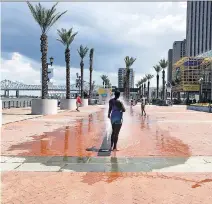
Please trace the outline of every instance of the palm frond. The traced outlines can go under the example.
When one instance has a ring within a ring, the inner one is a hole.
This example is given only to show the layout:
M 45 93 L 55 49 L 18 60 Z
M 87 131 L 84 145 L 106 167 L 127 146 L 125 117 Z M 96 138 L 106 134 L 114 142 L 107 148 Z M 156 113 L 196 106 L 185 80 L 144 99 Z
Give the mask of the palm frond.
M 104 81 L 107 80 L 108 76 L 106 75 L 101 75 L 101 79 Z
M 47 9 L 44 7 L 39 3 L 38 4 L 34 6 L 28 1 L 27 0 L 27 4 L 30 10 L 32 15 L 35 20 L 39 25 L 41 29 L 42 33 L 47 33 L 48 31 L 59 18 L 67 12 L 68 11 L 60 12 L 56 13 L 56 7 L 58 3 L 54 4 L 51 9 Z
M 90 53 L 89 56 L 91 60 L 93 57 L 94 52 L 94 48 L 93 48 L 91 50 L 90 48 Z
M 165 69 L 168 65 L 168 61 L 164 60 L 166 59 L 161 59 L 159 62 L 160 67 L 163 69 Z
M 79 54 L 81 59 L 85 59 L 84 58 L 86 55 L 89 49 L 86 47 L 84 47 L 81 45 L 79 50 L 77 50 Z
M 147 80 L 146 76 L 145 78 L 144 76 L 142 80 L 144 84 Z
M 160 65 L 157 65 L 153 66 L 153 67 L 158 74 L 162 69 Z
M 125 60 L 125 62 L 126 68 L 130 68 L 136 60 L 137 59 L 132 57 L 126 56 L 124 60 Z
M 60 30 L 58 29 L 57 31 L 60 38 L 58 39 L 56 39 L 62 43 L 62 44 L 68 48 L 73 41 L 75 37 L 78 33 L 79 32 L 72 33 L 73 29 L 72 28 L 68 30 L 67 30 L 63 28 Z
M 145 78 L 149 81 L 150 80 L 155 76 L 151 74 L 147 74 Z

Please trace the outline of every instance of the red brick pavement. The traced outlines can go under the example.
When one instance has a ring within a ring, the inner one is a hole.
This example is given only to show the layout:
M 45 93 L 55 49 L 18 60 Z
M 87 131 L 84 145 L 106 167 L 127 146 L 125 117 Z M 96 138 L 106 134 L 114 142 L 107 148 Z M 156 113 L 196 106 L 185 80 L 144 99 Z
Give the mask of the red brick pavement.
M 188 111 L 183 108 L 175 107 L 147 107 L 147 117 L 138 116 L 139 108 L 138 106 L 134 108 L 134 115 L 129 117 L 127 112 L 124 117 L 124 122 L 119 137 L 118 147 L 121 151 L 117 152 L 117 156 L 181 156 L 212 155 L 212 114 Z M 88 120 L 67 123 L 66 127 L 43 133 L 37 136 L 33 136 L 33 131 L 37 129 L 44 129 L 45 126 L 54 127 L 55 123 L 50 121 L 47 125 L 41 120 L 34 120 L 16 123 L 3 126 L 2 131 L 2 154 L 17 155 L 56 155 L 79 156 L 96 156 L 98 153 L 86 151 L 86 149 L 94 146 L 99 149 L 106 134 L 105 119 L 103 111 L 94 116 L 89 118 L 86 116 Z M 77 113 L 62 113 L 57 116 L 50 116 L 56 121 L 75 114 L 75 118 Z
M 116 204 L 120 203 L 125 204 L 180 204 L 211 204 L 212 198 L 211 191 L 212 193 L 212 174 L 176 174 L 168 173 L 164 174 L 148 173 L 131 173 L 127 174 L 115 173 L 64 173 L 60 172 L 54 173 L 19 172 L 7 172 L 2 175 L 2 180 L 3 184 L 2 191 L 2 204 L 73 204 L 112 204 L 112 203 Z
M 49 172 L 6 172 L 2 174 L 2 204 L 17 204 L 21 203 L 25 204 L 59 204 L 84 204 L 82 203 L 101 204 L 121 203 L 124 204 L 158 204 L 212 204 L 212 174 L 200 173 L 196 174 L 190 173 L 165 173 L 161 174 L 157 173 L 79 173 L 57 172 L 53 173 Z M 134 117 L 125 117 L 123 127 L 120 134 L 119 145 L 120 151 L 115 155 L 120 156 L 168 155 L 171 156 L 212 155 L 211 143 L 212 139 L 212 129 L 210 121 L 212 120 L 212 114 L 187 111 L 183 108 L 167 107 L 147 107 L 148 117 L 144 118 L 140 118 L 137 114 L 139 107 L 134 107 Z M 45 123 L 41 120 L 34 120 L 11 124 L 2 127 L 2 138 L 3 150 L 2 154 L 27 155 L 66 155 L 73 156 L 88 155 L 92 156 L 97 154 L 92 152 L 88 152 L 84 149 L 91 146 L 100 147 L 104 135 L 105 125 L 104 117 L 101 113 L 98 117 L 97 124 L 92 124 L 92 119 L 87 125 L 73 124 L 67 125 L 71 128 L 57 130 L 55 133 L 50 131 L 43 136 L 34 137 L 34 142 L 30 136 L 36 130 L 43 131 L 45 125 L 52 126 L 53 122 Z M 61 114 L 58 116 L 50 117 L 50 119 L 63 119 L 65 116 Z M 70 113 L 66 113 L 66 117 L 70 117 Z M 50 142 L 52 138 L 52 145 Z

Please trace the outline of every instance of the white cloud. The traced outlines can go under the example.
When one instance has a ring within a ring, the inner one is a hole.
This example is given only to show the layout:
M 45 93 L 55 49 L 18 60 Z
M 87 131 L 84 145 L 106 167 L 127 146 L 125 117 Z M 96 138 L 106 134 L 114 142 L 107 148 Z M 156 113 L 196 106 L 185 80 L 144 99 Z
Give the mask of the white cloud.
M 75 3 L 60 3 L 60 10 L 68 9 L 68 13 L 67 14 L 70 18 L 61 19 L 59 24 L 66 27 L 70 26 L 70 20 L 72 16 L 73 20 L 75 15 L 83 21 L 77 24 L 74 22 L 71 23 L 78 30 L 89 37 L 93 34 L 97 37 L 97 33 L 105 35 L 112 40 L 112 43 L 117 43 L 132 44 L 137 47 L 142 45 L 150 47 L 154 46 L 150 43 L 151 39 L 157 38 L 167 34 L 171 34 L 177 32 L 180 40 L 185 34 L 186 13 L 185 4 L 181 2 L 168 2 L 164 3 L 148 2 L 123 2 L 119 3 L 115 2 L 81 3 Z M 174 42 L 176 39 L 173 39 Z
M 83 38 L 88 42 L 96 40 L 100 48 L 104 41 L 111 44 L 111 50 L 115 44 L 122 45 L 122 49 L 112 56 L 105 54 L 95 60 L 96 66 L 101 66 L 101 64 L 114 68 L 114 72 L 110 73 L 105 69 L 103 73 L 94 71 L 93 78 L 97 84 L 102 84 L 100 77 L 103 74 L 108 75 L 114 85 L 117 85 L 117 69 L 124 66 L 124 56 L 129 55 L 137 58 L 134 67 L 136 72 L 135 79 L 135 83 L 144 75 L 150 73 L 155 74 L 152 68 L 161 58 L 167 58 L 167 51 L 171 48 L 174 41 L 185 39 L 186 19 L 186 2 L 168 2 L 164 3 L 148 2 L 123 2 L 119 3 L 109 2 L 92 2 L 87 3 L 81 2 L 61 2 L 58 6 L 60 11 L 69 10 L 56 24 L 51 30 L 49 34 L 57 38 L 56 28 L 68 28 L 73 27 L 75 31 L 79 32 L 76 40 Z M 27 58 L 17 53 L 13 53 L 12 58 L 8 60 L 2 58 L 2 79 L 6 78 L 12 80 L 16 80 L 31 84 L 31 83 L 38 84 L 40 81 L 40 63 Z M 27 24 L 28 30 L 33 26 L 38 26 L 33 22 L 27 7 L 18 7 L 18 3 L 8 3 L 8 9 L 15 8 L 17 12 L 24 10 L 25 17 L 22 21 Z M 65 67 L 55 66 L 54 79 L 56 84 L 65 84 Z M 71 82 L 74 83 L 75 81 L 76 72 L 80 72 L 79 68 L 71 68 Z M 85 69 L 85 80 L 88 81 L 89 74 L 87 69 Z M 7 33 L 15 32 L 8 27 Z M 152 79 L 152 85 L 155 86 L 155 79 Z M 14 20 L 14 16 L 10 16 L 8 11 L 8 16 Z M 49 7 L 51 3 L 43 3 Z M 13 9 L 10 13 L 15 13 Z M 95 52 L 99 52 L 100 49 Z
M 1 80 L 7 79 L 13 81 L 18 81 L 27 84 L 40 84 L 40 69 L 37 68 L 40 67 L 40 63 L 34 61 L 18 53 L 11 53 L 11 59 L 1 59 Z M 117 72 L 119 70 L 115 70 L 113 73 L 105 72 L 101 72 L 93 71 L 93 80 L 96 82 L 94 83 L 100 85 L 102 84 L 101 75 L 107 75 L 112 83 L 112 84 L 117 86 L 118 77 Z M 65 67 L 57 66 L 53 66 L 54 70 L 54 75 L 53 80 L 52 80 L 54 84 L 61 85 L 65 84 Z M 78 68 L 71 68 L 71 84 L 75 84 L 76 77 L 76 73 L 80 73 L 80 69 Z M 85 81 L 89 82 L 89 70 L 85 68 L 84 73 L 84 77 Z M 135 74 L 135 84 L 136 84 L 138 80 L 139 80 L 146 75 L 143 74 Z M 155 80 L 153 79 L 151 84 L 155 87 Z M 151 74 L 154 74 L 153 70 Z
M 1 59 L 1 78 L 2 80 L 7 79 L 13 81 L 18 81 L 27 84 L 40 84 L 41 75 L 40 74 L 40 63 L 34 61 L 24 56 L 19 53 L 12 53 L 11 55 L 11 59 Z M 61 84 L 59 85 L 65 84 L 65 67 L 57 66 L 53 66 L 54 70 L 54 76 L 53 80 L 54 84 Z M 117 73 L 100 72 L 94 71 L 93 72 L 93 79 L 96 83 L 97 84 L 101 85 L 102 84 L 101 77 L 102 74 L 108 75 L 112 83 L 116 85 L 117 83 Z M 78 68 L 73 68 L 72 66 L 71 71 L 71 84 L 75 84 L 76 77 L 76 73 L 80 73 L 80 69 Z M 89 70 L 85 68 L 84 73 L 84 79 L 89 82 Z

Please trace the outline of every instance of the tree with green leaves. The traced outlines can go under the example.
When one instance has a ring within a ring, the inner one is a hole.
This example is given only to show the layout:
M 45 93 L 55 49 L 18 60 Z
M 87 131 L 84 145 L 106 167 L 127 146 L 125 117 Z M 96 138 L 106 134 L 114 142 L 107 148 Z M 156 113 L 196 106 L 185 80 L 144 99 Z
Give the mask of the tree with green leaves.
M 126 69 L 126 75 L 124 81 L 124 94 L 126 99 L 129 100 L 130 91 L 128 90 L 130 90 L 129 83 L 130 73 L 130 69 L 133 64 L 136 60 L 137 59 L 132 57 L 126 56 L 124 60 L 125 61 Z
M 147 74 L 146 76 L 147 82 L 148 80 L 147 93 L 147 97 L 148 103 L 150 103 L 149 98 L 150 84 L 150 80 L 155 76 L 151 74 Z
M 77 34 L 77 32 L 73 33 L 73 32 L 72 28 L 68 30 L 62 28 L 61 30 L 56 30 L 58 31 L 59 39 L 56 40 L 60 41 L 65 47 L 65 54 L 66 70 L 66 99 L 70 99 L 70 48 L 69 48 L 74 39 Z
M 67 11 L 62 12 L 57 12 L 57 11 L 56 7 L 58 3 L 54 4 L 51 9 L 47 9 L 44 7 L 39 3 L 38 4 L 34 6 L 30 3 L 27 0 L 27 3 L 33 17 L 40 27 L 41 29 L 41 34 L 42 32 L 40 39 L 41 43 L 40 45 L 40 49 L 42 57 L 41 56 L 42 68 L 42 99 L 47 99 L 48 95 L 48 84 L 47 86 L 48 78 L 48 66 L 47 61 L 48 43 L 48 38 L 47 33 L 52 26 L 59 20 L 61 16 L 65 14 Z
M 90 74 L 89 85 L 90 83 L 89 90 L 89 94 L 91 98 L 92 86 L 92 78 L 93 66 L 93 62 L 94 48 L 93 48 L 91 49 L 90 50 L 90 54 L 89 55 L 90 61 L 90 65 L 89 70 Z
M 155 69 L 155 70 L 157 74 L 156 76 L 157 84 L 157 91 L 155 92 L 157 92 L 156 96 L 158 100 L 159 94 L 159 74 L 162 69 L 160 66 L 161 65 L 156 65 L 152 67 Z
M 168 61 L 164 60 L 166 59 L 161 59 L 159 62 L 159 64 L 163 71 L 162 72 L 162 83 L 163 81 L 162 88 L 162 100 L 166 99 L 165 98 L 165 69 L 166 69 L 168 65 Z
M 85 57 L 86 56 L 89 49 L 86 47 L 84 47 L 81 45 L 79 50 L 78 51 L 79 55 L 81 59 L 80 65 L 81 69 L 81 97 L 84 98 L 84 93 L 83 95 L 84 91 L 83 92 L 84 85 L 83 87 L 84 83 L 84 75 L 83 77 L 84 73 L 84 61 L 83 61 Z

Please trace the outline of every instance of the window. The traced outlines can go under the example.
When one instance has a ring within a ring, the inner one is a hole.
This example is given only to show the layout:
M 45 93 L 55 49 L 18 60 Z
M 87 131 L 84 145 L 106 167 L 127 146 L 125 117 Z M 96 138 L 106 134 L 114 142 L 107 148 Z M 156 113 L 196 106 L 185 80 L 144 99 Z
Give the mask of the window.
M 195 12 L 194 10 L 195 15 L 194 18 L 195 16 L 194 21 L 194 40 L 193 38 L 194 44 L 194 57 L 196 54 L 196 29 L 197 31 L 196 22 L 197 16 L 196 12 L 197 6 L 197 2 L 193 2 L 195 3 L 194 9 L 195 7 Z
M 203 8 L 202 21 L 202 37 L 201 35 L 202 40 L 201 51 L 201 53 L 203 53 L 204 47 L 204 17 L 205 5 L 205 1 L 203 1 L 202 4 Z
M 201 23 L 200 22 L 200 18 L 201 14 L 200 16 L 201 8 L 201 2 L 197 2 L 199 3 L 199 10 L 198 23 L 198 27 L 197 25 L 198 29 L 198 37 L 197 41 L 198 39 L 197 43 L 198 41 L 197 51 L 198 55 L 200 52 L 200 46 L 201 48 L 199 41 L 200 43 L 200 29 Z
M 208 19 L 209 13 L 209 2 L 206 1 L 206 33 L 205 46 L 205 50 L 209 49 L 208 48 L 208 28 L 209 26 L 208 27 L 209 23 L 208 25 L 209 21 L 209 17 Z
M 192 55 L 192 47 L 193 35 L 192 31 L 193 19 L 193 2 L 191 2 L 191 19 L 189 27 L 190 35 L 190 55 Z
M 212 2 L 210 2 L 211 6 L 210 11 L 211 15 L 210 16 L 210 31 L 209 36 L 210 36 L 212 36 Z M 212 38 L 210 37 L 209 38 L 209 49 L 207 50 L 211 50 L 212 48 Z

